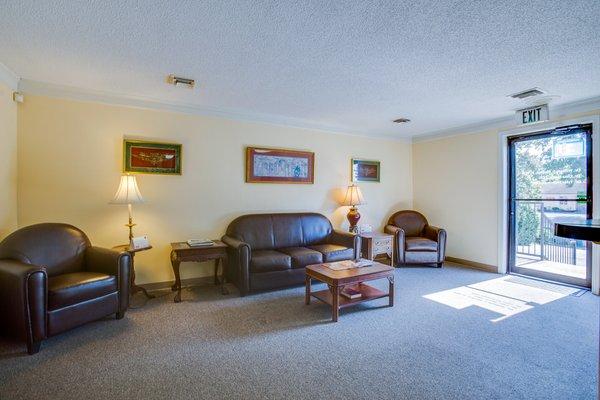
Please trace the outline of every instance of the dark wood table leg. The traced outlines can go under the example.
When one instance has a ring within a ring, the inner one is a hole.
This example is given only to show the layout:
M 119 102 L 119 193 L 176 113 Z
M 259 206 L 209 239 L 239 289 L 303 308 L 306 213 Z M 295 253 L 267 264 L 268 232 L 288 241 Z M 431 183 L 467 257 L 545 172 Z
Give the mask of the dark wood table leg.
M 389 299 L 389 306 L 392 307 L 394 306 L 394 275 L 390 275 L 392 276 L 388 276 L 387 278 L 389 282 L 389 295 L 388 293 Z
M 130 290 L 130 295 L 132 296 L 141 291 L 148 299 L 151 299 L 155 297 L 155 296 L 149 294 L 146 289 L 142 287 L 135 284 L 135 272 L 134 257 L 134 253 L 130 253 L 131 257 L 132 267 L 131 271 Z
M 337 322 L 339 317 L 339 295 L 340 287 L 336 285 L 332 285 L 331 287 L 330 285 L 330 291 L 332 295 L 332 320 L 333 322 Z
M 175 277 L 175 282 L 172 287 L 172 291 L 177 291 L 177 292 L 174 298 L 174 302 L 177 303 L 181 302 L 181 288 L 180 271 L 179 266 L 180 268 L 180 262 L 175 252 L 171 252 L 171 262 L 173 270 Z
M 311 290 L 311 277 L 308 275 L 306 275 L 305 278 L 305 304 L 308 305 L 310 304 Z
M 230 293 L 229 292 L 225 285 L 226 283 L 226 267 L 227 260 L 225 259 L 219 259 L 221 264 L 221 294 L 223 295 L 227 295 Z
M 218 268 L 220 261 L 220 260 L 218 257 L 214 262 L 214 285 L 219 285 L 220 283 L 220 281 L 218 277 Z

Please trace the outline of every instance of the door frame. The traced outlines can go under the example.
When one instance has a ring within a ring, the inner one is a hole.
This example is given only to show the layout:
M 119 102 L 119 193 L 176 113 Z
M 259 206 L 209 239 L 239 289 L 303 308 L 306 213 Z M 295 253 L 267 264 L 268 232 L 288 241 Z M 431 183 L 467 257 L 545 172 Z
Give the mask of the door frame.
M 498 165 L 498 250 L 498 273 L 505 275 L 508 271 L 508 182 L 508 137 L 551 130 L 571 125 L 579 125 L 592 124 L 592 154 L 593 198 L 596 199 L 592 212 L 593 218 L 598 219 L 600 218 L 600 129 L 600 115 L 590 115 L 577 118 L 558 118 L 552 121 L 533 124 L 500 131 L 498 135 L 498 146 L 499 150 Z M 591 289 L 594 294 L 598 295 L 600 291 L 600 246 L 593 244 L 592 249 L 592 266 Z
M 515 147 L 510 147 L 519 142 L 523 142 L 539 140 L 555 137 L 561 135 L 571 135 L 574 133 L 555 133 L 558 132 L 555 129 L 517 135 L 507 136 L 508 162 L 508 181 L 507 188 L 508 194 L 507 199 L 509 215 L 508 216 L 508 240 L 507 244 L 510 251 L 507 256 L 508 268 L 508 273 L 519 274 L 536 278 L 559 282 L 571 285 L 584 287 L 588 288 L 591 287 L 592 246 L 590 242 L 586 242 L 586 259 L 585 263 L 586 273 L 586 279 L 584 280 L 566 275 L 562 275 L 543 271 L 532 270 L 525 267 L 520 267 L 516 265 L 516 234 L 515 229 L 516 219 L 516 209 L 518 200 L 511 200 L 511 195 L 516 196 L 516 183 Z M 586 219 L 593 218 L 593 142 L 593 132 L 589 124 L 582 125 L 587 127 L 585 139 L 586 143 L 586 149 L 585 153 L 586 161 Z M 577 200 L 573 201 L 577 204 Z

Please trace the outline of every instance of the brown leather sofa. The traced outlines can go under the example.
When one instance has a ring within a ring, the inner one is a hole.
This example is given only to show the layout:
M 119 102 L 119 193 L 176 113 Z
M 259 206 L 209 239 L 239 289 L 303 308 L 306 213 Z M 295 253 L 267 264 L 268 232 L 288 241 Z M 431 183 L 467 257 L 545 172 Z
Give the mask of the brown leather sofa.
M 117 319 L 121 319 L 128 307 L 131 258 L 129 254 L 91 246 L 89 239 L 82 231 L 70 225 L 53 223 L 44 223 L 19 229 L 0 242 L 0 330 L 5 334 L 26 340 L 29 354 L 38 352 L 42 340 L 72 328 L 115 313 Z
M 222 240 L 228 247 L 228 256 L 229 262 L 228 277 L 238 288 L 242 296 L 254 292 L 303 284 L 305 279 L 305 266 L 313 264 L 358 258 L 360 253 L 360 238 L 354 234 L 334 230 L 330 222 L 325 216 L 315 213 L 283 213 L 279 214 L 257 214 L 240 216 L 230 223 Z
M 445 256 L 446 239 L 447 235 L 446 230 L 429 225 L 427 220 L 423 215 L 418 212 L 410 210 L 404 210 L 395 213 L 389 218 L 387 226 L 385 228 L 385 232 L 394 235 L 394 258 L 399 265 L 414 264 L 435 264 L 439 267 L 442 267 Z

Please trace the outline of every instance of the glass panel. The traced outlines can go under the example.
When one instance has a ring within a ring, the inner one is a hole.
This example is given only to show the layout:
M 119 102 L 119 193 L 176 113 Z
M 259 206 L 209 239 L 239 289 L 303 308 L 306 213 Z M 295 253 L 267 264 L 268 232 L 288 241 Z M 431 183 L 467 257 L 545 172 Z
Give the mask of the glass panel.
M 514 172 L 514 216 L 512 220 L 513 241 L 511 270 L 518 273 L 554 280 L 585 285 L 589 282 L 588 271 L 588 247 L 586 242 L 562 238 L 554 236 L 554 221 L 558 219 L 563 220 L 582 221 L 587 219 L 587 177 L 587 134 L 583 132 L 561 134 L 541 136 L 532 136 L 513 142 Z
M 544 210 L 570 213 L 579 212 L 583 209 L 585 214 L 585 201 L 587 197 L 587 174 L 586 141 L 585 133 L 559 135 L 536 139 L 518 141 L 515 145 L 516 199 L 544 199 Z M 581 200 L 579 204 L 571 200 Z

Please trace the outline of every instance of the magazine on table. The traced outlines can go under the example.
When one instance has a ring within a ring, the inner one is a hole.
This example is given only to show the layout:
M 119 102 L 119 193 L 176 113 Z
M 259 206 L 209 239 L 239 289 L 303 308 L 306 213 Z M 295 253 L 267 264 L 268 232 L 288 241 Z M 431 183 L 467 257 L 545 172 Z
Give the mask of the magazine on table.
M 214 245 L 214 241 L 213 241 L 209 239 L 188 239 L 187 242 L 188 246 L 193 247 L 205 247 Z
M 325 263 L 323 265 L 333 270 L 343 270 L 362 267 L 371 266 L 373 263 L 373 261 L 366 259 L 362 259 L 355 260 L 347 260 L 335 262 Z

